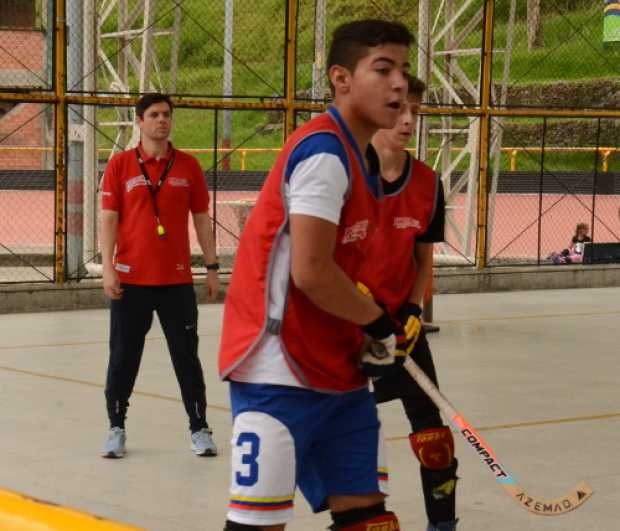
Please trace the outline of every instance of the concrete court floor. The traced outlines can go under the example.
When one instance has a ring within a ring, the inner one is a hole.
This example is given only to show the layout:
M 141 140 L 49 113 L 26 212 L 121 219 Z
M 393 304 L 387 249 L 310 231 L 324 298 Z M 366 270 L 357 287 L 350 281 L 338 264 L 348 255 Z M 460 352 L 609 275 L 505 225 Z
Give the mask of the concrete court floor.
M 620 528 L 620 368 L 618 341 L 620 333 L 620 288 L 543 291 L 436 296 L 435 313 L 441 332 L 430 336 L 443 391 L 470 423 L 477 427 L 503 463 L 529 492 L 540 498 L 559 497 L 584 479 L 595 489 L 594 497 L 578 510 L 557 518 L 530 515 L 507 497 L 472 451 L 457 439 L 457 454 L 460 460 L 458 497 L 459 531 L 589 530 L 610 531 Z M 206 370 L 210 420 L 221 452 L 218 458 L 197 458 L 190 452 L 186 419 L 158 321 L 150 332 L 128 419 L 128 456 L 121 460 L 103 460 L 98 454 L 106 429 L 103 389 L 107 359 L 108 314 L 106 310 L 0 315 L 0 487 L 12 490 L 156 531 L 221 530 L 225 516 L 229 470 L 230 417 L 226 385 L 216 378 L 216 354 L 222 305 L 200 306 L 201 355 Z M 399 403 L 380 406 L 387 439 L 392 494 L 388 504 L 399 514 L 403 531 L 420 531 L 426 528 L 417 468 L 406 441 L 407 429 Z M 312 516 L 300 495 L 290 531 L 318 531 L 328 526 L 327 515 Z

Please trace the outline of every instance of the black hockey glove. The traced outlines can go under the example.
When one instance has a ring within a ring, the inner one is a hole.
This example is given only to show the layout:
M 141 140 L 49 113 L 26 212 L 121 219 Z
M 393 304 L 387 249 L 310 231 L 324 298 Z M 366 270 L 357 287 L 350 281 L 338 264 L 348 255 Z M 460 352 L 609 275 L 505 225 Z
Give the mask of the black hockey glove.
M 404 329 L 384 312 L 379 318 L 361 328 L 369 338 L 361 358 L 361 369 L 369 378 L 379 378 L 392 373 L 403 364 L 409 352 L 407 338 Z

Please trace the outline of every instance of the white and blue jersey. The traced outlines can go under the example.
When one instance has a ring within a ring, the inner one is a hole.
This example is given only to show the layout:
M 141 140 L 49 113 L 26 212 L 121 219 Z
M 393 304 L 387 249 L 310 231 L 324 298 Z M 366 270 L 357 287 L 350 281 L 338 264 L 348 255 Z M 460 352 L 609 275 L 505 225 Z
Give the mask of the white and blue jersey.
M 338 225 L 341 212 L 349 186 L 349 165 L 347 155 L 343 146 L 335 135 L 327 133 L 318 133 L 308 137 L 297 145 L 288 160 L 285 175 L 289 177 L 284 182 L 284 197 L 289 214 L 298 214 L 316 217 Z M 279 385 L 302 386 L 290 369 L 283 353 L 280 338 L 275 335 L 267 334 L 262 339 L 255 353 L 231 373 L 230 380 L 252 383 L 269 383 Z M 288 233 L 284 233 L 279 240 L 274 255 L 269 294 L 269 304 L 268 313 L 271 318 L 278 318 L 283 314 L 290 271 L 290 238 Z

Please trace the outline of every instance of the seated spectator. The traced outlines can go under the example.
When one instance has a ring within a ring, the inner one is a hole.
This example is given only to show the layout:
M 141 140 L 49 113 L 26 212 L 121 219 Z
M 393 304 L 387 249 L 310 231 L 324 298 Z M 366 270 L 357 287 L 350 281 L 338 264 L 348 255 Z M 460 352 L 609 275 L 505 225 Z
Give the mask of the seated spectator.
M 592 242 L 591 238 L 588 236 L 589 228 L 588 224 L 584 223 L 577 223 L 575 231 L 575 235 L 572 237 L 571 244 L 568 249 L 569 254 L 576 254 L 583 255 L 584 243 Z
M 578 223 L 576 226 L 575 233 L 571 240 L 569 247 L 563 250 L 559 253 L 553 251 L 548 257 L 555 265 L 578 263 L 582 261 L 585 243 L 592 242 L 591 238 L 588 236 L 589 228 L 588 224 L 584 223 Z

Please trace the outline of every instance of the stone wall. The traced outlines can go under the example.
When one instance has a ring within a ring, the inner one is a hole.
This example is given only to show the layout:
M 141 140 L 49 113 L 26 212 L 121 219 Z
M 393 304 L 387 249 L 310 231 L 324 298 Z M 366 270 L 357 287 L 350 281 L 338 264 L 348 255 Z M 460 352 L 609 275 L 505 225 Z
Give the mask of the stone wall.
M 600 79 L 577 82 L 561 82 L 546 84 L 517 85 L 508 87 L 507 102 L 509 106 L 529 107 L 548 109 L 552 108 L 573 109 L 611 109 L 620 110 L 620 81 L 616 79 Z M 565 119 L 547 119 L 546 146 L 575 147 L 595 146 L 598 126 L 597 118 Z M 503 119 L 504 135 L 503 146 L 541 146 L 542 140 L 543 120 L 534 118 Z M 620 120 L 602 120 L 601 127 L 600 146 L 615 147 L 620 146 Z M 462 89 L 459 94 L 467 104 L 476 104 Z M 496 94 L 499 95 L 499 90 L 496 86 Z
M 596 146 L 598 128 L 597 119 L 548 119 L 545 138 L 545 146 L 572 147 L 581 147 Z M 538 147 L 542 145 L 543 122 L 541 118 L 538 124 L 520 124 L 504 122 L 504 128 L 503 145 L 512 147 L 533 146 Z M 603 147 L 620 147 L 620 120 L 602 120 L 599 145 Z
M 554 107 L 582 109 L 583 108 L 620 108 L 620 83 L 617 78 L 601 79 L 576 82 L 559 82 L 548 84 L 533 84 L 512 86 L 508 87 L 508 96 L 507 101 L 508 105 L 528 106 L 532 105 L 545 108 Z
M 534 106 L 546 109 L 556 107 L 575 109 L 620 109 L 620 82 L 616 79 L 602 79 L 580 82 L 561 82 L 550 84 L 534 84 L 509 87 L 507 103 L 512 106 Z M 548 119 L 545 143 L 550 146 L 596 146 L 598 119 Z M 541 145 L 542 139 L 542 120 L 536 124 L 522 124 L 506 122 L 505 127 L 504 145 L 519 146 Z M 601 125 L 600 146 L 614 147 L 620 145 L 620 120 L 602 120 Z

